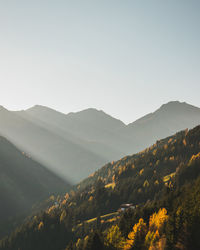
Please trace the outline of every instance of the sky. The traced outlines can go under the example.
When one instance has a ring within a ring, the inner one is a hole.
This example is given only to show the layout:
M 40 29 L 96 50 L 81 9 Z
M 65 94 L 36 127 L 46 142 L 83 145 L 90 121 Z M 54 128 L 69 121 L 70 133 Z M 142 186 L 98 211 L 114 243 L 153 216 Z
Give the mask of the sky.
M 0 5 L 0 104 L 11 110 L 17 110 L 26 109 L 37 104 L 44 105 L 66 113 L 79 111 L 91 107 L 99 109 L 127 123 L 131 122 L 144 115 L 157 109 L 164 103 L 174 100 L 184 101 L 194 105 L 200 107 L 200 34 L 199 30 L 200 24 L 200 0 L 74 0 L 1 0 Z

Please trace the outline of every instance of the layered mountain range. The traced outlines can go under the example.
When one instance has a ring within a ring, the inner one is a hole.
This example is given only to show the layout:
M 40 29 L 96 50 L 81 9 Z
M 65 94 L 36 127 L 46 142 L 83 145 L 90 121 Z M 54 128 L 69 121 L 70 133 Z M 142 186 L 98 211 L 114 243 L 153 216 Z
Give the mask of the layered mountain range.
M 200 123 L 200 109 L 186 103 L 175 101 L 163 105 L 157 110 L 127 125 L 103 112 L 95 109 L 89 109 L 74 113 L 64 114 L 55 110 L 42 106 L 37 105 L 29 109 L 21 111 L 10 111 L 2 107 L 0 109 L 0 134 L 16 145 L 19 149 L 23 151 L 55 173 L 71 183 L 76 183 L 90 174 L 109 161 L 118 159 L 125 155 L 138 152 L 153 143 L 157 140 L 173 134 L 185 128 L 192 128 Z

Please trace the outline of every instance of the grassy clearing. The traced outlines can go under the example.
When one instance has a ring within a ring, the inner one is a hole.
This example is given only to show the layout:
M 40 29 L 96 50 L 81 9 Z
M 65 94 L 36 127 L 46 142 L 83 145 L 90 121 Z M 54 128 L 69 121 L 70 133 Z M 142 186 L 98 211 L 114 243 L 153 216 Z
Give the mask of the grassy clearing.
M 116 184 L 114 183 L 110 183 L 106 185 L 105 184 L 105 188 L 110 188 L 114 189 Z
M 119 213 L 118 212 L 114 212 L 112 213 L 111 213 L 100 216 L 100 219 L 104 219 L 103 220 L 107 219 L 111 217 L 117 216 Z M 97 221 L 97 217 L 90 219 L 85 221 L 85 223 L 91 223 L 95 221 L 96 219 Z M 83 223 L 79 223 L 81 224 L 78 224 L 78 227 L 82 226 Z

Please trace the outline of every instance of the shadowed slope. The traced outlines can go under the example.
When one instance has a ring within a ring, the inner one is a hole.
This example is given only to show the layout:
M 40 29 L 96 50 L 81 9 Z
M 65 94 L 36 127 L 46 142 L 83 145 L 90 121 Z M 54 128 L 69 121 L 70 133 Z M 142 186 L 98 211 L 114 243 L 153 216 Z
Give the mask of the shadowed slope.
M 16 147 L 3 137 L 0 137 L 0 199 L 1 203 L 0 210 L 0 217 L 1 225 L 9 219 L 10 219 L 14 216 L 17 216 L 29 213 L 32 207 L 35 203 L 47 198 L 53 194 L 59 194 L 67 190 L 71 186 L 66 182 L 40 164 L 34 161 L 23 152 L 19 151 Z M 1 232 L 1 226 L 0 229 Z

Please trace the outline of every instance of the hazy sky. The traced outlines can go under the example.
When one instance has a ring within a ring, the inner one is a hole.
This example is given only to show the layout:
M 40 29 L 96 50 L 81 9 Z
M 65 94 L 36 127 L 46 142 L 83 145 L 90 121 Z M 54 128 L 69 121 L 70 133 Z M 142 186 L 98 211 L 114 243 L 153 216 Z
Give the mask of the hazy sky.
M 162 104 L 172 100 L 185 101 L 200 107 L 200 0 L 84 0 L 0 0 L 0 104 L 11 110 L 25 109 L 36 104 L 46 105 L 66 113 L 92 107 L 100 109 L 126 122 L 131 122 L 143 115 L 156 109 Z

